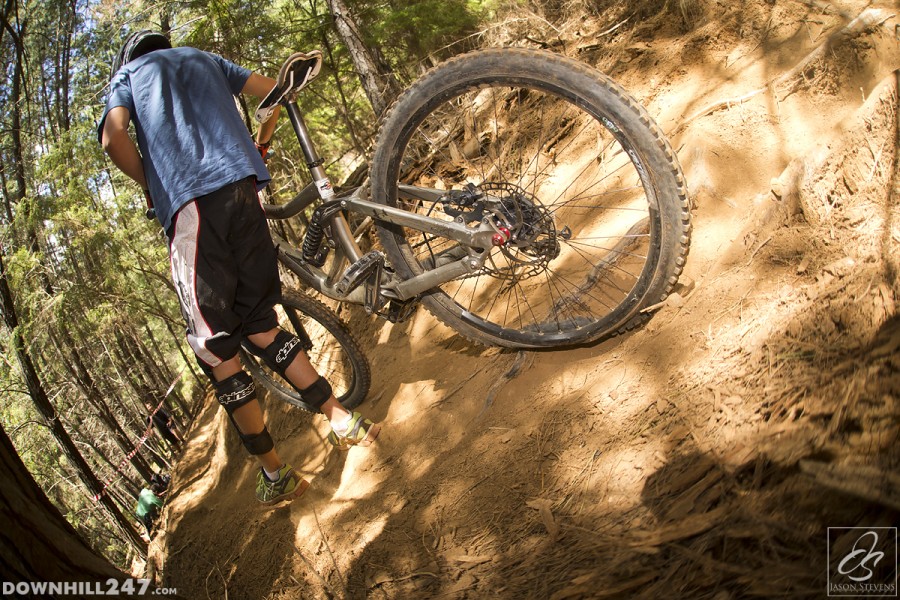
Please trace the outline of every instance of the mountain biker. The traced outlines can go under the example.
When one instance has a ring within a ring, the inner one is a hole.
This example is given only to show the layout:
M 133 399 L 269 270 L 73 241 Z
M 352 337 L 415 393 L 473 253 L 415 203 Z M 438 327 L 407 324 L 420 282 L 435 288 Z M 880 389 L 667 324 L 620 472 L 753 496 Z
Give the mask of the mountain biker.
M 152 402 L 145 400 L 145 406 L 148 412 L 148 416 L 146 422 L 148 426 L 153 425 L 159 434 L 169 445 L 172 451 L 176 453 L 180 451 L 183 441 L 176 431 L 175 421 L 169 412 L 162 407 L 154 408 Z
M 263 98 L 277 82 L 241 67 L 217 55 L 188 47 L 173 48 L 165 35 L 144 30 L 129 36 L 114 62 L 108 100 L 97 130 L 101 144 L 116 166 L 141 186 L 167 236 L 173 279 L 188 329 L 187 338 L 200 364 L 214 384 L 216 396 L 236 428 L 244 446 L 260 463 L 256 492 L 259 502 L 272 504 L 301 495 L 308 485 L 291 467 L 280 460 L 264 421 L 252 379 L 243 369 L 237 356 L 242 338 L 249 339 L 272 369 L 284 376 L 302 395 L 305 402 L 317 407 L 330 420 L 329 442 L 341 449 L 372 443 L 380 427 L 357 412 L 349 412 L 337 401 L 328 382 L 313 369 L 297 337 L 278 328 L 274 305 L 280 302 L 281 292 L 276 253 L 257 194 L 271 179 L 262 157 L 275 128 L 277 112 L 260 127 L 255 144 L 236 107 L 235 98 L 240 92 Z M 128 135 L 129 122 L 134 123 L 137 147 Z
M 139 519 L 146 529 L 148 540 L 152 535 L 152 531 L 163 504 L 162 496 L 166 493 L 159 483 L 153 482 L 149 488 L 145 487 L 140 492 L 134 509 L 135 515 Z

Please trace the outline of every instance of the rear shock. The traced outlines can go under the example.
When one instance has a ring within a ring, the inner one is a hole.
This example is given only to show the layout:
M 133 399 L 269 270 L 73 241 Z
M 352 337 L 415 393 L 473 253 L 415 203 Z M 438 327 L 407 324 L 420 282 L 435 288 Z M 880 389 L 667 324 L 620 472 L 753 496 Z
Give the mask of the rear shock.
M 310 219 L 310 222 L 305 235 L 302 247 L 302 256 L 304 261 L 315 267 L 322 267 L 327 256 L 327 252 L 321 252 L 322 243 L 324 238 L 324 225 L 329 219 L 342 210 L 341 201 L 336 200 L 324 203 L 315 209 Z

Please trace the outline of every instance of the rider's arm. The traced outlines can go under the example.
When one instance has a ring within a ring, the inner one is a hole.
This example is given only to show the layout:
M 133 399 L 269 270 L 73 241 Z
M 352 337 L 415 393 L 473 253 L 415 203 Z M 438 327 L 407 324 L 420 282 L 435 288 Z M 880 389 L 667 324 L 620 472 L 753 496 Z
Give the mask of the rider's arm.
M 276 84 L 275 80 L 254 72 L 250 75 L 241 92 L 252 95 L 262 100 L 272 89 Z M 267 121 L 260 125 L 256 140 L 258 144 L 263 145 L 269 142 L 274 132 L 277 120 L 280 110 L 280 106 L 277 106 L 275 111 Z
M 128 176 L 139 184 L 146 191 L 147 185 L 142 160 L 137 148 L 128 134 L 128 127 L 130 120 L 130 113 L 127 108 L 119 106 L 111 109 L 106 116 L 102 133 L 102 145 L 114 164 Z

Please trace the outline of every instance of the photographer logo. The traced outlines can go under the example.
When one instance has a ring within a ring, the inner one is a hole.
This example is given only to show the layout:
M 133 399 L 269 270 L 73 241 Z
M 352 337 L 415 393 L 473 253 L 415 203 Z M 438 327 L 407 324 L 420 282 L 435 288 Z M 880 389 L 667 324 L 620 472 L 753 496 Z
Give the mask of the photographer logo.
M 898 540 L 896 527 L 844 528 L 831 526 L 828 530 L 828 597 L 856 597 L 875 596 L 886 597 L 897 596 L 897 550 Z

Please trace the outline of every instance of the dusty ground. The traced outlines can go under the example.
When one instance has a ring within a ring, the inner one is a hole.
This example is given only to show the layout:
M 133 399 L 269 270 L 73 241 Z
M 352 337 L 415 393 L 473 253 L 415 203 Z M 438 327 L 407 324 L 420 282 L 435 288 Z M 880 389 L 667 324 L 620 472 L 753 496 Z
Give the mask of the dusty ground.
M 692 9 L 603 33 L 619 21 L 612 12 L 549 33 L 526 21 L 519 32 L 601 67 L 634 93 L 672 136 L 695 200 L 693 244 L 680 293 L 641 330 L 593 346 L 565 351 L 514 353 L 474 346 L 421 312 L 405 325 L 390 326 L 352 310 L 343 313 L 370 356 L 375 380 L 365 409 L 386 425 L 376 446 L 343 454 L 328 449 L 324 420 L 269 402 L 269 426 L 282 452 L 313 479 L 310 491 L 290 506 L 260 511 L 253 498 L 254 468 L 212 400 L 194 424 L 149 566 L 159 581 L 189 598 L 526 598 L 670 597 L 727 599 L 741 597 L 825 597 L 829 527 L 897 525 L 900 464 L 900 321 L 897 316 L 900 222 L 897 92 L 898 77 L 897 3 L 802 1 L 669 3 Z M 836 33 L 867 8 L 871 21 L 850 36 Z M 854 543 L 845 536 L 833 553 Z

